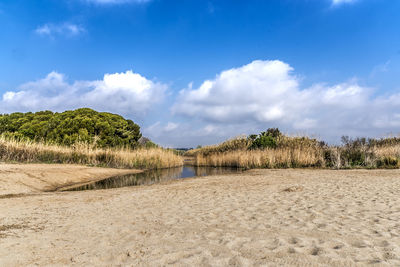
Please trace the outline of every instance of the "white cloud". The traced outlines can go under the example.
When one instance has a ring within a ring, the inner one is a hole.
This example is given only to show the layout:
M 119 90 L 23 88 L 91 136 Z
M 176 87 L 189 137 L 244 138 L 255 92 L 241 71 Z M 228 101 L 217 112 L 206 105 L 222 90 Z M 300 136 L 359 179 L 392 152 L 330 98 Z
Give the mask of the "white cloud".
M 354 3 L 359 0 L 332 0 L 332 5 L 336 6 L 338 5 L 345 4 L 349 4 Z
M 178 128 L 179 124 L 171 122 L 167 122 L 169 123 L 164 127 L 164 131 L 169 132 L 174 130 Z
M 256 60 L 244 66 L 223 71 L 214 78 L 205 81 L 197 87 L 192 85 L 180 92 L 172 107 L 172 113 L 189 119 L 168 118 L 164 121 L 153 123 L 147 118 L 142 132 L 157 143 L 172 146 L 193 146 L 221 142 L 227 138 L 242 134 L 257 133 L 271 127 L 278 127 L 286 133 L 316 134 L 324 140 L 337 141 L 341 135 L 362 136 L 378 136 L 383 134 L 400 132 L 400 92 L 389 95 L 375 96 L 374 89 L 363 86 L 355 79 L 345 82 L 332 85 L 321 83 L 303 89 L 300 80 L 290 65 L 279 60 L 269 61 Z M 81 81 L 69 82 L 65 76 L 57 72 L 51 72 L 45 78 L 23 84 L 14 90 L 9 90 L 0 96 L 0 114 L 18 111 L 35 111 L 48 109 L 58 111 L 83 107 L 89 107 L 101 111 L 107 111 L 141 119 L 150 111 L 158 110 L 164 119 L 165 105 L 159 105 L 167 94 L 168 85 L 151 80 L 131 71 L 121 73 L 105 74 L 101 80 Z
M 105 74 L 103 80 L 87 81 L 77 81 L 73 83 L 68 83 L 64 75 L 53 71 L 44 78 L 37 81 L 26 83 L 20 86 L 17 90 L 4 93 L 0 101 L 0 112 L 6 113 L 17 111 L 36 111 L 48 109 L 58 111 L 82 107 L 90 107 L 102 111 L 106 111 L 129 115 L 143 115 L 155 105 L 163 99 L 167 86 L 161 83 L 154 82 L 138 74 L 131 71 L 127 71 L 123 73 Z
M 255 61 L 245 66 L 224 71 L 211 80 L 206 80 L 196 89 L 190 89 L 182 90 L 176 102 L 172 108 L 173 113 L 182 115 L 201 122 L 206 125 L 201 131 L 213 135 L 223 133 L 228 137 L 243 133 L 255 132 L 271 127 L 279 127 L 291 133 L 302 133 L 317 134 L 329 140 L 337 139 L 344 134 L 363 136 L 368 136 L 396 131 L 400 131 L 400 94 L 377 98 L 372 96 L 373 89 L 361 86 L 355 80 L 331 86 L 324 84 L 317 84 L 309 88 L 300 88 L 299 80 L 293 73 L 293 68 L 281 61 Z
M 213 80 L 206 80 L 197 90 L 185 90 L 180 93 L 179 99 L 179 103 L 173 107 L 173 112 L 190 116 L 200 116 L 210 121 L 231 122 L 236 122 L 251 118 L 260 121 L 268 121 L 278 119 L 282 116 L 283 101 L 285 95 L 290 96 L 297 90 L 298 82 L 296 78 L 290 76 L 291 67 L 280 61 L 255 61 L 250 64 L 244 66 L 240 68 L 224 71 Z
M 141 4 L 146 3 L 152 1 L 150 0 L 87 0 L 85 1 L 97 4 L 123 4 L 130 3 Z
M 70 23 L 54 24 L 49 23 L 41 26 L 36 29 L 35 33 L 42 36 L 47 36 L 53 38 L 56 36 L 63 36 L 70 37 L 79 35 L 85 32 L 85 29 L 80 25 Z

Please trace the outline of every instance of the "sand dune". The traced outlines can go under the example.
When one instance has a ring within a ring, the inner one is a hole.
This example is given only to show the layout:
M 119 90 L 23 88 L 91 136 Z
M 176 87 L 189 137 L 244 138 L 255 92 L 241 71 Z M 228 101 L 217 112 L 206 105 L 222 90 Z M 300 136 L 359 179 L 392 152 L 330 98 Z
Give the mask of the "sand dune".
M 0 199 L 0 266 L 34 265 L 129 266 L 160 266 L 164 265 L 185 266 L 360 266 L 368 264 L 400 266 L 400 170 L 362 170 L 340 171 L 318 170 L 253 170 L 240 174 L 199 178 L 156 185 L 94 191 L 51 193 L 25 197 Z
M 80 165 L 54 164 L 4 164 L 0 164 L 0 197 L 9 194 L 28 194 L 54 190 L 60 187 L 75 184 L 85 183 L 99 180 L 116 175 L 130 173 L 139 172 L 139 170 L 130 170 L 106 168 L 88 167 Z

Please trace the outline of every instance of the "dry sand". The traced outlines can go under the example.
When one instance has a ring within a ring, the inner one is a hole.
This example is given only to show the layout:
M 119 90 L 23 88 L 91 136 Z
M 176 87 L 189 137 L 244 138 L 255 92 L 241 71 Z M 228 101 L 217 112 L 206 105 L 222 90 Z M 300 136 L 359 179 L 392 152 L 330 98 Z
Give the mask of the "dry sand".
M 0 266 L 51 265 L 112 266 L 161 266 L 165 265 L 184 266 L 252 266 L 256 265 L 273 266 L 363 266 L 368 264 L 400 266 L 400 170 L 361 170 L 341 171 L 319 170 L 253 170 L 240 174 L 216 176 L 183 180 L 164 184 L 94 191 L 43 193 L 39 195 L 0 199 Z
M 89 167 L 78 165 L 54 164 L 8 164 L 0 163 L 0 198 L 10 194 L 14 195 L 21 194 L 29 194 L 47 191 L 52 191 L 65 186 L 77 184 L 82 184 L 99 180 L 116 175 L 138 172 L 138 170 L 133 170 Z

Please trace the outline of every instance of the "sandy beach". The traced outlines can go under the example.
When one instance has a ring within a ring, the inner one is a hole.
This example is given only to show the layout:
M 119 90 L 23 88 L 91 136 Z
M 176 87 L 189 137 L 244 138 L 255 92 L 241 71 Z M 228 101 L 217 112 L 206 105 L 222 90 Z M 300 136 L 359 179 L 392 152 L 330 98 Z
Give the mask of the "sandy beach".
M 88 167 L 80 165 L 54 164 L 10 164 L 0 163 L 0 197 L 8 195 L 29 194 L 33 194 L 48 191 L 53 191 L 59 188 L 74 185 L 83 184 L 99 180 L 118 175 L 141 172 L 138 170 L 118 169 L 108 168 Z
M 75 265 L 80 266 L 253 266 L 329 266 L 400 265 L 400 170 L 251 170 L 241 174 L 214 176 L 174 181 L 155 185 L 92 191 L 40 193 L 35 195 L 0 198 L 0 266 L 24 266 L 28 265 L 51 266 Z M 0 185 L 4 193 L 6 189 L 2 171 Z

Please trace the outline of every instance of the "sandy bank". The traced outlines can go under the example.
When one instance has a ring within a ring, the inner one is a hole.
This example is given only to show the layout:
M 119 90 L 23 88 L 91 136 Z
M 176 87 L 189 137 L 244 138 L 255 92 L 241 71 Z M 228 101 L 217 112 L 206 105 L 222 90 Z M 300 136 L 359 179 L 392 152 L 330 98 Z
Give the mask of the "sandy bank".
M 102 179 L 116 175 L 136 172 L 140 172 L 136 170 L 129 170 L 106 168 L 89 167 L 78 165 L 56 164 L 8 164 L 0 163 L 0 196 L 12 194 L 27 194 L 53 190 L 62 186 L 81 183 L 85 183 Z
M 316 170 L 254 170 L 240 174 L 200 178 L 155 185 L 93 191 L 47 193 L 33 196 L 0 199 L 0 266 L 52 265 L 105 266 L 229 266 L 363 266 L 368 264 L 400 266 L 400 174 L 398 170 L 372 171 L 362 170 L 340 171 Z

